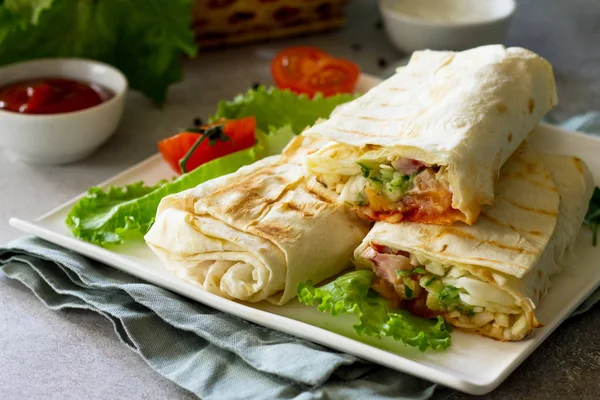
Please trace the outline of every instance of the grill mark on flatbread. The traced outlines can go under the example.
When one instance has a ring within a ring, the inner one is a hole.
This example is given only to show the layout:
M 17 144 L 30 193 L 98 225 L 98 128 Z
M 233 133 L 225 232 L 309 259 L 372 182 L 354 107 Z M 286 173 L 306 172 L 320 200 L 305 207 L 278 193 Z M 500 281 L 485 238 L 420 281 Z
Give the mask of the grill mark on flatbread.
M 530 250 L 525 249 L 521 247 L 517 247 L 504 244 L 500 242 L 491 240 L 481 240 L 475 237 L 469 233 L 457 228 L 450 226 L 440 230 L 436 236 L 438 238 L 444 235 L 449 234 L 462 237 L 477 242 L 477 247 L 485 244 L 499 248 L 505 250 L 510 251 L 521 254 L 528 254 L 535 255 L 536 253 Z
M 499 220 L 489 215 L 484 212 L 482 212 L 480 216 L 481 217 L 485 218 L 487 220 L 491 223 L 498 226 L 505 227 L 506 227 L 516 232 L 523 232 L 510 224 L 506 224 Z
M 537 162 L 533 162 L 526 159 L 522 157 L 518 157 L 516 161 L 515 165 L 521 165 L 525 167 L 527 173 L 532 173 L 536 172 L 541 168 L 541 164 Z M 545 178 L 550 180 L 551 178 L 548 172 L 546 171 L 544 175 Z M 516 150 L 519 151 L 523 151 L 522 147 Z
M 445 235 L 450 234 L 483 243 L 480 241 L 472 235 L 467 232 L 451 226 L 446 226 L 442 229 L 439 229 L 438 234 L 437 232 L 436 238 L 438 238 Z
M 578 171 L 583 174 L 583 171 L 582 162 L 579 158 L 575 157 L 574 156 L 573 160 Z
M 534 213 L 542 215 L 546 215 L 548 216 L 555 217 L 557 216 L 557 212 L 553 210 L 548 210 L 538 209 L 522 205 L 517 203 L 510 199 L 506 198 L 505 199 L 505 200 L 514 206 L 523 210 Z
M 502 249 L 505 250 L 512 251 L 521 254 L 527 254 L 534 255 L 538 253 L 536 252 L 522 248 L 523 247 L 518 247 L 506 245 L 496 241 L 486 241 L 488 244 Z
M 472 267 L 479 268 L 489 268 L 482 266 L 476 265 L 475 262 L 489 262 L 495 264 L 502 264 L 506 265 L 508 264 L 504 261 L 480 257 L 474 257 L 464 258 L 453 253 L 448 253 L 444 252 L 444 257 L 449 259 L 453 258 L 457 258 L 462 259 L 461 263 L 468 265 L 469 262 L 473 262 Z M 527 267 L 522 266 L 514 264 L 509 265 L 519 269 L 527 269 Z M 445 245 L 447 249 L 447 245 Z
M 528 106 L 529 114 L 532 114 L 534 110 L 535 106 L 535 101 L 534 99 L 530 97 L 529 99 Z
M 480 214 L 480 218 L 482 217 L 487 220 L 491 223 L 498 226 L 505 227 L 506 227 L 516 232 L 520 233 L 524 233 L 535 236 L 543 236 L 545 235 L 541 232 L 536 230 L 531 230 L 531 231 L 520 229 L 510 224 L 505 224 L 499 220 L 484 213 Z
M 527 231 L 528 234 L 536 236 L 543 236 L 545 235 L 541 232 L 536 230 L 531 230 L 533 231 Z
M 236 193 L 240 194 L 235 200 L 228 203 L 223 209 L 223 213 L 232 213 L 238 215 L 242 215 L 256 209 L 259 204 L 263 209 L 270 206 L 274 203 L 286 192 L 289 185 L 285 178 L 271 173 L 270 168 L 257 174 L 251 175 L 239 182 L 237 182 L 213 193 L 208 197 L 219 197 L 223 192 Z M 279 195 L 275 198 L 269 198 L 265 197 L 265 193 L 259 190 L 256 186 L 256 182 L 252 179 L 247 178 L 263 177 L 273 178 L 285 187 Z
M 258 233 L 259 235 L 269 239 L 273 241 L 277 240 L 282 241 L 286 240 L 290 241 L 294 240 L 296 235 L 292 235 L 295 232 L 293 228 L 289 226 L 284 226 L 276 224 L 270 224 L 263 222 L 259 224 L 253 225 L 248 228 L 248 232 L 253 233 Z
M 314 188 L 309 185 L 307 185 L 306 189 L 308 193 L 315 197 L 318 200 L 325 203 L 331 203 L 335 200 L 333 199 L 329 199 L 326 197 L 315 188 Z M 322 184 L 323 183 L 317 182 L 318 184 Z M 323 189 L 326 190 L 328 189 Z
M 282 209 L 291 211 L 296 212 L 300 214 L 305 218 L 310 218 L 314 217 L 315 213 L 305 207 L 305 205 L 293 203 L 294 202 L 285 202 L 281 204 Z

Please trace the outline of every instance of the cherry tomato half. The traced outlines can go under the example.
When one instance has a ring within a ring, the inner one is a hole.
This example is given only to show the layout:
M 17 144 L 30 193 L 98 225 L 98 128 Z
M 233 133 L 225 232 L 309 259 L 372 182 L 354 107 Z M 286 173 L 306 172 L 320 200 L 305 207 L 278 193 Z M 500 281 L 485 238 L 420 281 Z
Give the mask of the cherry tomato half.
M 223 133 L 230 139 L 225 141 L 218 139 L 211 145 L 210 140 L 206 137 L 190 157 L 185 165 L 188 172 L 209 161 L 253 146 L 255 142 L 256 121 L 254 117 L 248 117 L 243 119 L 226 121 L 201 127 L 205 129 L 211 126 L 223 124 Z M 189 132 L 182 132 L 159 142 L 158 147 L 165 160 L 176 173 L 182 173 L 179 163 L 202 135 L 201 133 Z
M 347 93 L 352 92 L 360 74 L 360 68 L 354 63 L 344 59 L 332 57 L 318 48 L 310 47 L 294 47 L 283 50 L 276 55 L 271 64 L 272 76 L 278 88 L 289 89 L 297 93 L 306 93 L 312 97 L 319 91 L 325 96 L 330 96 L 339 93 Z

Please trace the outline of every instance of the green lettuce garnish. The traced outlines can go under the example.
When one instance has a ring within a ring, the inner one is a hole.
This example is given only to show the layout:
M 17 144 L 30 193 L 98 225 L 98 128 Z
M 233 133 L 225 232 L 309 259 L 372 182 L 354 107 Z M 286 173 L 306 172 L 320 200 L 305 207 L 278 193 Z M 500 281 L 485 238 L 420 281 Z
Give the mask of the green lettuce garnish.
M 375 274 L 371 270 L 362 269 L 345 274 L 326 285 L 316 288 L 310 282 L 298 284 L 297 291 L 299 301 L 311 306 L 316 302 L 319 311 L 330 314 L 334 316 L 342 314 L 353 314 L 357 317 L 359 322 L 353 327 L 359 335 L 378 337 L 391 337 L 404 343 L 424 351 L 430 348 L 434 350 L 444 350 L 451 345 L 450 328 L 439 315 L 436 320 L 429 320 L 413 316 L 405 310 L 394 310 L 390 309 L 386 300 L 370 289 Z
M 77 202 L 68 215 L 66 223 L 76 237 L 100 245 L 122 244 L 128 238 L 139 237 L 147 232 L 153 223 L 160 200 L 164 197 L 196 186 L 208 180 L 237 171 L 241 167 L 255 162 L 262 158 L 280 153 L 287 144 L 300 130 L 293 127 L 294 116 L 303 122 L 297 126 L 311 125 L 320 117 L 327 117 L 335 106 L 355 98 L 350 95 L 340 95 L 327 98 L 318 97 L 312 100 L 286 91 L 260 88 L 237 97 L 231 102 L 220 102 L 219 111 L 212 119 L 223 117 L 236 119 L 257 114 L 257 144 L 253 147 L 213 160 L 170 182 L 161 182 L 152 186 L 145 186 L 140 182 L 121 188 L 110 188 L 105 191 L 98 187 L 91 188 L 85 196 Z M 293 115 L 284 118 L 276 111 L 280 105 Z
M 0 0 L 0 65 L 37 58 L 54 57 L 75 57 L 95 59 L 115 66 L 127 76 L 131 88 L 139 90 L 159 105 L 164 103 L 168 86 L 182 78 L 181 55 L 195 56 L 196 46 L 191 25 L 191 12 L 192 0 L 146 0 L 142 2 L 118 0 Z
M 236 119 L 255 115 L 257 122 L 257 127 L 265 132 L 269 131 L 271 127 L 291 126 L 293 132 L 299 134 L 308 126 L 313 125 L 318 118 L 327 118 L 337 106 L 357 98 L 356 94 L 339 94 L 325 98 L 320 93 L 311 99 L 305 94 L 299 95 L 288 90 L 281 90 L 274 87 L 268 89 L 260 85 L 256 90 L 250 89 L 247 93 L 238 95 L 231 101 L 221 101 L 218 106 L 217 112 L 211 117 L 211 121 L 221 118 Z
M 91 188 L 84 197 L 77 202 L 67 216 L 66 223 L 76 237 L 99 245 L 122 244 L 128 237 L 138 237 L 146 233 L 154 221 L 156 212 L 161 199 L 167 196 L 196 186 L 208 180 L 234 172 L 241 167 L 257 160 L 257 153 L 262 151 L 262 147 L 259 145 L 207 162 L 196 169 L 173 180 L 168 182 L 163 181 L 153 186 L 144 186 L 142 182 L 138 182 L 123 188 L 111 187 L 106 191 L 96 187 Z

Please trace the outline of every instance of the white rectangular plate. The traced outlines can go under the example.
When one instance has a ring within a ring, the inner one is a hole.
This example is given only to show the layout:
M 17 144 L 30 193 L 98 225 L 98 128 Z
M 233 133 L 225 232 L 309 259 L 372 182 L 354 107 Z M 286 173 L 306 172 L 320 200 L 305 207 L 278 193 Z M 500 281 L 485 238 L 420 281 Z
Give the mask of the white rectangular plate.
M 295 300 L 283 306 L 274 306 L 266 303 L 250 304 L 226 300 L 176 278 L 164 268 L 141 239 L 108 250 L 73 238 L 64 223 L 67 214 L 77 198 L 32 222 L 12 218 L 9 223 L 16 228 L 77 252 L 219 310 L 270 328 L 284 332 L 414 375 L 472 394 L 485 394 L 497 387 L 585 298 L 600 285 L 600 269 L 597 265 L 600 255 L 600 247 L 591 247 L 591 234 L 587 228 L 582 228 L 575 251 L 575 260 L 560 274 L 554 277 L 551 288 L 538 310 L 538 318 L 545 325 L 523 341 L 511 343 L 505 343 L 455 330 L 452 335 L 453 345 L 445 352 L 420 352 L 389 339 L 359 338 L 352 329 L 353 317 L 332 317 L 318 312 L 315 308 L 302 305 Z M 530 138 L 535 147 L 544 152 L 579 156 L 590 166 L 596 182 L 600 182 L 600 140 L 583 135 L 564 131 L 547 125 L 541 125 Z M 123 185 L 142 180 L 150 184 L 164 178 L 170 178 L 173 174 L 158 154 L 100 185 Z

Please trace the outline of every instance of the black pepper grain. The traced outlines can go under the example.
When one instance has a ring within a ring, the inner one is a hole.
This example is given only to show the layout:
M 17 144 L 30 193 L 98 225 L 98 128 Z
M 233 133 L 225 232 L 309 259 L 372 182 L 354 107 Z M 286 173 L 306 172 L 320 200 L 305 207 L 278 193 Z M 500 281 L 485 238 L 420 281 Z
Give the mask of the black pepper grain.
M 381 30 L 383 27 L 383 22 L 381 20 L 377 20 L 379 21 L 376 21 L 375 27 L 377 30 Z
M 388 64 L 386 60 L 383 58 L 379 58 L 378 61 L 378 66 L 383 69 L 384 68 L 386 68 Z
M 259 82 L 254 82 L 251 87 L 252 87 L 253 90 L 257 90 L 261 85 L 261 83 Z
M 193 121 L 193 125 L 196 127 L 198 127 L 202 125 L 203 123 L 202 119 L 199 117 L 195 117 Z

